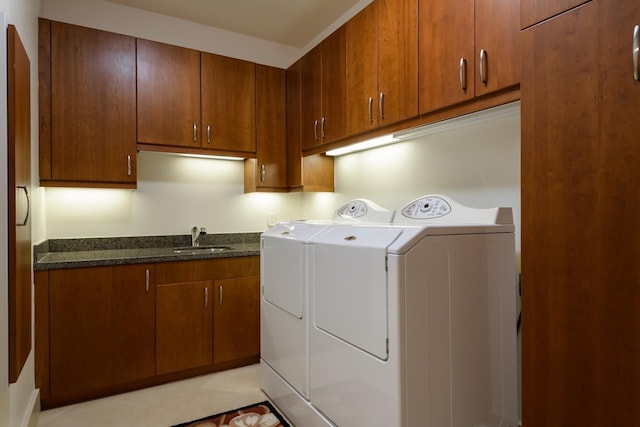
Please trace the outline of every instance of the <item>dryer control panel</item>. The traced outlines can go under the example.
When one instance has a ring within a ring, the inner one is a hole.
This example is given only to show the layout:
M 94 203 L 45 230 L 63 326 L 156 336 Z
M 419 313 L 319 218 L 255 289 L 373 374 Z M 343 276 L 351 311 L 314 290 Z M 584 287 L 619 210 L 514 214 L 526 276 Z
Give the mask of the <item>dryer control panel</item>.
M 450 213 L 451 211 L 451 206 L 442 198 L 434 196 L 428 196 L 415 200 L 403 208 L 401 212 L 404 217 L 414 219 L 431 219 L 441 217 Z

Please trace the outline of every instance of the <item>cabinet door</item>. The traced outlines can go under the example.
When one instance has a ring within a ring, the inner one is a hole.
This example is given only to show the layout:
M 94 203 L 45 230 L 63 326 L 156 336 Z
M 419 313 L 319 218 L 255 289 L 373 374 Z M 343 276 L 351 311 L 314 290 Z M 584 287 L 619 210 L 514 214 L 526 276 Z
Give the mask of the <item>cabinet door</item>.
M 50 48 L 51 96 L 51 176 L 42 178 L 58 181 L 87 182 L 136 183 L 136 138 L 136 96 L 136 47 L 134 38 L 102 31 L 51 21 Z
M 213 297 L 211 281 L 198 282 L 158 285 L 156 289 L 156 374 L 163 374 L 212 364 Z
M 378 0 L 379 8 L 379 76 L 378 108 L 380 113 L 380 125 L 386 125 L 417 116 L 418 112 L 418 21 L 417 0 Z
M 258 355 L 260 351 L 259 303 L 260 287 L 259 276 L 219 280 L 214 281 L 215 304 L 214 311 L 214 363 L 221 363 Z
M 526 28 L 547 19 L 585 3 L 591 0 L 521 0 L 520 9 L 520 18 L 521 28 Z
M 640 200 L 636 185 L 640 180 L 640 161 L 638 157 L 640 82 L 634 80 L 632 72 L 632 36 L 635 25 L 640 25 L 640 3 L 634 0 L 592 2 L 522 32 L 522 285 L 522 396 L 523 426 L 570 426 L 634 425 L 640 417 L 640 371 L 636 367 L 640 359 L 639 268 Z
M 333 157 L 329 157 L 323 154 L 302 157 L 301 134 L 302 120 L 301 116 L 302 102 L 302 88 L 301 84 L 302 60 L 299 60 L 286 70 L 287 92 L 286 114 L 287 128 L 287 179 L 289 189 L 293 191 L 334 191 L 334 162 Z
M 202 130 L 203 140 L 202 147 L 226 151 L 252 153 L 256 153 L 256 138 L 255 125 L 256 97 L 255 64 L 251 62 L 202 52 L 202 87 L 201 91 L 202 105 Z
M 50 271 L 50 385 L 51 395 L 60 398 L 78 398 L 108 387 L 150 377 L 155 374 L 155 272 L 153 265 L 140 264 L 131 266 L 97 267 L 56 270 Z
M 190 147 L 201 147 L 200 110 L 200 51 L 139 39 L 137 39 L 137 107 L 138 143 Z
M 475 0 L 475 41 L 477 60 L 475 76 L 475 96 L 481 96 L 519 84 L 521 69 L 520 65 L 519 36 L 519 0 Z
M 31 260 L 31 229 L 29 193 L 31 189 L 31 132 L 30 119 L 31 115 L 30 100 L 30 60 L 15 27 L 10 24 L 7 29 L 8 67 L 7 71 L 8 83 L 7 116 L 8 134 L 8 186 L 9 190 L 8 211 L 8 255 L 8 298 L 9 316 L 8 321 L 9 343 L 9 379 L 11 383 L 16 382 L 31 350 L 32 312 L 31 273 L 32 269 Z
M 475 64 L 474 41 L 474 0 L 420 0 L 419 9 L 420 18 L 419 35 L 420 50 L 419 54 L 420 74 L 419 100 L 420 104 L 420 113 L 430 112 L 474 98 L 474 82 Z
M 323 144 L 346 137 L 346 27 L 342 26 L 321 43 L 321 76 L 322 80 L 321 91 L 321 107 L 322 115 L 319 128 Z
M 285 70 L 262 65 L 256 65 L 256 87 L 257 109 L 256 113 L 257 143 L 257 159 L 245 159 L 245 191 L 287 191 L 286 146 L 286 77 Z
M 322 88 L 321 71 L 322 62 L 321 57 L 322 53 L 321 46 L 317 46 L 301 58 L 302 114 L 302 150 L 316 146 L 321 143 L 321 134 L 320 129 L 322 112 L 321 111 L 321 98 Z
M 346 69 L 347 127 L 346 131 L 349 136 L 378 127 L 378 93 L 378 8 L 379 2 L 376 0 L 346 23 Z

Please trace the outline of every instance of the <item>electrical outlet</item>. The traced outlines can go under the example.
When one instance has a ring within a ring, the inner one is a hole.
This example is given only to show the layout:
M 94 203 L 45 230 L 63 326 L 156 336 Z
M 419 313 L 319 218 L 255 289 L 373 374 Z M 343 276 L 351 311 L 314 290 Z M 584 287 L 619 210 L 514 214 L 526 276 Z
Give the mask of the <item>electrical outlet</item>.
M 267 226 L 270 227 L 276 225 L 277 221 L 277 215 L 275 214 L 268 214 L 267 217 Z

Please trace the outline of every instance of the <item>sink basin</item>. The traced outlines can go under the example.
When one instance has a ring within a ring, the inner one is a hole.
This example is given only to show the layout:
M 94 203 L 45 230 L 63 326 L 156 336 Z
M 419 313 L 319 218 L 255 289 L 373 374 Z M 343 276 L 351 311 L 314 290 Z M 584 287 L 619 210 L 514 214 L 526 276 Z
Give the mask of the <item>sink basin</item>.
M 219 252 L 232 249 L 232 248 L 228 246 L 214 245 L 202 245 L 200 246 L 194 246 L 178 247 L 173 249 L 173 252 L 177 254 L 191 253 L 214 252 Z

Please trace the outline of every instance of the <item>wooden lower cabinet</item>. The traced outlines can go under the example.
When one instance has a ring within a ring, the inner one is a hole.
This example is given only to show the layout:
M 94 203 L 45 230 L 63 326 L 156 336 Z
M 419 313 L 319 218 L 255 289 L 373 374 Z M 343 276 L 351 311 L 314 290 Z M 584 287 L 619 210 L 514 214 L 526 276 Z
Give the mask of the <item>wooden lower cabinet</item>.
M 212 281 L 201 281 L 197 282 L 160 285 L 156 287 L 156 373 L 161 374 L 208 365 L 212 363 L 212 301 Z
M 259 276 L 255 276 L 214 281 L 216 303 L 214 310 L 214 363 L 221 363 L 252 356 L 259 355 L 260 351 L 260 281 Z
M 259 362 L 259 256 L 116 266 L 73 268 L 35 272 L 35 344 L 36 388 L 41 389 L 41 404 L 45 409 L 202 374 Z
M 155 269 L 153 264 L 138 264 L 127 266 L 99 267 L 52 270 L 49 274 L 49 295 L 50 393 L 58 399 L 72 399 L 92 395 L 112 386 L 155 376 L 155 287 L 147 285 L 148 281 L 153 281 Z

